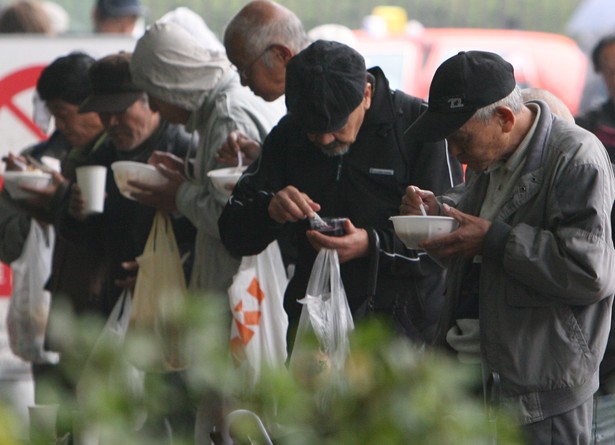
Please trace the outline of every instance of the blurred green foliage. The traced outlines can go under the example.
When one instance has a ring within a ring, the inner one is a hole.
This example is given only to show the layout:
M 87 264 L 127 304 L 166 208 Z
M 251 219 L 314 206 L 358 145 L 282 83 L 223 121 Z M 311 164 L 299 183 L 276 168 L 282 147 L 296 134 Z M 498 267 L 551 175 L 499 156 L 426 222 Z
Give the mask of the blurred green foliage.
M 500 445 L 520 445 L 518 432 L 502 412 L 490 422 L 479 397 L 474 395 L 477 384 L 472 374 L 455 362 L 432 351 L 424 351 L 393 335 L 377 321 L 360 324 L 351 336 L 351 354 L 343 373 L 334 375 L 316 346 L 298 360 L 306 365 L 290 373 L 286 368 L 266 370 L 257 387 L 247 390 L 232 366 L 228 352 L 229 324 L 228 310 L 219 298 L 191 298 L 177 322 L 187 328 L 183 352 L 192 358 L 185 374 L 190 400 L 200 400 L 204 394 L 216 394 L 225 401 L 226 412 L 238 409 L 247 409 L 258 414 L 277 445 L 334 445 L 361 444 L 414 445 L 489 445 L 495 427 Z M 78 402 L 53 381 L 46 383 L 46 390 L 59 400 L 66 411 L 72 412 L 71 424 L 77 419 L 85 431 L 96 432 L 103 439 L 101 444 L 146 445 L 166 444 L 166 438 L 141 427 L 147 411 L 146 425 L 160 423 L 162 417 L 179 408 L 174 402 L 176 388 L 162 372 L 150 373 L 146 391 L 130 377 L 130 364 L 136 362 L 145 367 L 156 335 L 130 337 L 120 351 L 111 343 L 99 349 L 85 375 L 83 363 L 65 359 L 61 368 L 65 377 L 71 379 L 81 378 Z M 67 312 L 62 315 L 62 330 L 54 335 L 54 341 L 62 340 L 68 348 L 91 348 L 93 339 L 102 326 L 102 320 L 77 319 Z M 254 421 L 244 417 L 232 425 L 236 437 L 259 437 Z M 173 440 L 178 445 L 193 443 L 192 434 L 175 434 Z M 4 415 L 0 415 L 0 445 L 13 445 L 12 441 L 2 442 Z M 316 359 L 318 366 L 311 366 Z
M 410 19 L 415 19 L 430 27 L 460 27 L 513 28 L 564 33 L 568 18 L 581 0 L 490 0 L 389 0 L 384 4 L 404 7 Z M 357 0 L 312 2 L 297 0 L 280 0 L 279 2 L 294 11 L 302 20 L 307 29 L 326 23 L 339 23 L 354 29 L 360 27 L 365 16 L 369 15 L 374 7 L 384 3 L 378 0 Z M 226 23 L 247 1 L 240 0 L 141 0 L 148 9 L 147 23 L 150 23 L 175 7 L 186 6 L 201 14 L 212 30 L 220 36 Z M 71 14 L 71 29 L 75 31 L 87 31 L 91 29 L 90 13 L 95 0 L 55 0 Z

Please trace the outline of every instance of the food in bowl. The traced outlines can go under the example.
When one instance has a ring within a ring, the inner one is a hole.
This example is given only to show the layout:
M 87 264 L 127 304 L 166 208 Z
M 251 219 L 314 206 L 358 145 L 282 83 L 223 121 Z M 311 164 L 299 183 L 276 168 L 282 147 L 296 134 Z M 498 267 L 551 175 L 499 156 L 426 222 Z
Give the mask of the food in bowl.
M 6 171 L 2 174 L 4 187 L 12 198 L 16 200 L 32 198 L 34 195 L 20 187 L 21 185 L 37 189 L 43 189 L 52 183 L 52 175 L 41 170 L 28 170 L 26 171 Z
M 121 194 L 127 198 L 134 200 L 131 194 L 140 190 L 127 184 L 129 180 L 139 181 L 152 186 L 161 185 L 168 181 L 154 166 L 140 162 L 130 161 L 115 161 L 111 166 L 116 184 Z
M 208 171 L 208 176 L 212 182 L 213 186 L 229 197 L 235 185 L 244 171 L 245 171 L 247 167 L 230 167 Z
M 404 216 L 394 216 L 389 218 L 393 223 L 396 234 L 408 249 L 420 249 L 418 245 L 428 239 L 444 235 L 449 233 L 456 229 L 458 224 L 455 218 L 444 216 L 402 215 Z

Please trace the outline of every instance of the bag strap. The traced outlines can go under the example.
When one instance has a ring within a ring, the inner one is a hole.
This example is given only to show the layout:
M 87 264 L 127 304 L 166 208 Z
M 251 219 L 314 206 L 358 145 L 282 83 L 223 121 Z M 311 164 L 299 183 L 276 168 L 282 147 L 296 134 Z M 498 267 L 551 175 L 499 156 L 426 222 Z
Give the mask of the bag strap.
M 397 116 L 404 117 L 403 122 L 413 123 L 427 108 L 426 102 L 419 98 L 407 95 L 399 90 L 395 90 L 392 94 L 393 98 L 393 105 Z M 417 151 L 414 150 L 410 150 L 406 143 L 405 130 L 406 132 L 407 127 L 398 123 L 395 127 L 395 133 L 398 147 L 399 147 L 402 157 L 409 168 L 412 164 L 411 155 Z

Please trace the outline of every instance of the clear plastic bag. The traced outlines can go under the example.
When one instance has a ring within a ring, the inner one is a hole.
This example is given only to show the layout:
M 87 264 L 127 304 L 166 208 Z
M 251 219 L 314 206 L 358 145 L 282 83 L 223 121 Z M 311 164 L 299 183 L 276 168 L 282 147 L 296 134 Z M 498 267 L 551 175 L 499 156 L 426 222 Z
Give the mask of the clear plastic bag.
M 135 397 L 140 397 L 143 393 L 144 373 L 129 363 L 124 355 L 123 346 L 131 315 L 132 295 L 130 290 L 124 290 L 111 312 L 89 355 L 80 378 L 77 384 L 77 394 L 80 399 L 86 397 L 90 386 L 94 387 L 101 384 L 100 380 L 103 376 L 99 361 L 111 358 L 113 363 L 109 368 L 108 379 L 101 383 L 114 387 L 121 387 Z
M 354 329 L 354 324 L 341 277 L 337 251 L 329 249 L 321 249 L 313 265 L 305 297 L 298 301 L 304 305 L 302 309 L 290 363 L 290 368 L 302 372 L 298 367 L 305 366 L 306 352 L 312 348 L 306 338 L 313 333 L 316 337 L 319 345 L 319 351 L 313 351 L 309 354 L 317 354 L 314 358 L 319 361 L 321 371 L 327 373 L 328 369 L 339 372 L 343 369 L 349 352 L 349 332 Z
M 7 324 L 10 347 L 13 353 L 24 360 L 41 364 L 49 363 L 54 364 L 59 362 L 59 353 L 45 350 L 44 341 L 49 312 L 51 294 L 43 288 L 51 272 L 51 265 L 55 236 L 53 226 L 40 224 L 32 218 L 29 233 L 25 242 L 21 256 L 11 264 L 13 275 L 13 291 L 9 306 L 7 317 Z

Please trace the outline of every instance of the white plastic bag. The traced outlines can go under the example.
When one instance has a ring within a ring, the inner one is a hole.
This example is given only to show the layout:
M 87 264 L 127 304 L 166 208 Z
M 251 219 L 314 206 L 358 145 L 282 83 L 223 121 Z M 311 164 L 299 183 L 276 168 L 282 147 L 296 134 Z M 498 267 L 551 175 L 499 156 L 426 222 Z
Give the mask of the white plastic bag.
M 88 357 L 76 386 L 76 396 L 81 407 L 91 406 L 93 401 L 96 405 L 102 387 L 104 392 L 111 391 L 127 395 L 132 399 L 138 401 L 144 396 L 144 385 L 145 373 L 130 363 L 125 356 L 124 343 L 131 316 L 132 302 L 132 294 L 127 288 L 122 293 L 113 308 Z M 77 416 L 73 425 L 73 433 L 78 443 L 104 444 L 102 431 L 93 422 L 88 422 Z M 146 412 L 140 409 L 133 412 L 127 412 L 124 416 L 129 416 L 135 432 L 145 422 Z M 86 437 L 85 442 L 78 442 L 79 435 Z
M 274 241 L 261 254 L 244 257 L 228 291 L 233 320 L 231 331 L 231 350 L 235 364 L 246 380 L 249 386 L 253 386 L 258 380 L 265 367 L 283 367 L 287 358 L 286 337 L 288 326 L 288 318 L 283 306 L 283 297 L 288 282 L 278 243 Z
M 131 316 L 132 298 L 130 290 L 124 290 L 112 310 L 88 357 L 77 385 L 77 396 L 83 404 L 87 395 L 88 385 L 97 386 L 102 383 L 114 387 L 120 387 L 127 391 L 133 396 L 139 397 L 143 394 L 144 373 L 128 362 L 123 353 L 123 346 Z M 103 376 L 98 362 L 102 360 L 108 360 L 112 357 L 112 365 L 104 364 L 110 368 L 108 376 Z M 101 377 L 106 377 L 106 381 L 101 381 Z
M 47 363 L 54 364 L 59 362 L 59 353 L 44 350 L 45 333 L 48 319 L 51 294 L 43 288 L 50 275 L 53 249 L 55 241 L 55 232 L 51 225 L 43 226 L 32 218 L 29 232 L 25 242 L 21 256 L 11 264 L 13 275 L 13 291 L 9 306 L 7 317 L 7 324 L 10 347 L 13 353 L 24 360 L 41 364 Z
M 302 372 L 301 367 L 305 367 L 307 358 L 315 354 L 322 372 L 328 374 L 330 370 L 338 372 L 343 369 L 349 352 L 349 342 L 348 335 L 354 328 L 352 315 L 347 300 L 341 277 L 337 251 L 330 249 L 321 249 L 313 265 L 305 296 L 300 302 L 304 305 L 302 309 L 290 363 L 290 369 Z M 316 337 L 320 348 L 319 351 L 306 351 L 310 346 L 304 339 L 313 332 Z

